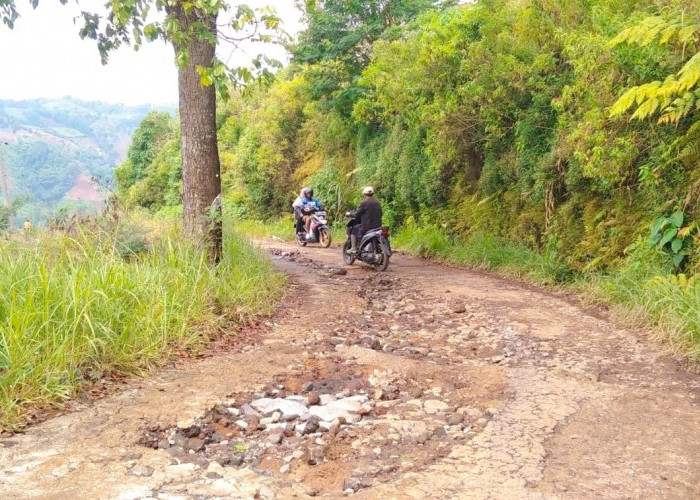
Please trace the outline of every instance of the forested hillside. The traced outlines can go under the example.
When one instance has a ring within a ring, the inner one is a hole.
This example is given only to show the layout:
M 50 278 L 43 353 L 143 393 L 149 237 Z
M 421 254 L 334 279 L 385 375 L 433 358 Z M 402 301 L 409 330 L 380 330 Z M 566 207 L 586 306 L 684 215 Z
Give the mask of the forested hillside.
M 694 271 L 697 265 L 698 137 L 700 11 L 683 1 L 616 1 L 482 0 L 460 6 L 426 0 L 362 1 L 306 2 L 307 29 L 292 50 L 295 59 L 268 88 L 254 88 L 235 95 L 219 109 L 219 136 L 227 208 L 250 218 L 271 218 L 285 212 L 301 185 L 311 184 L 333 214 L 357 202 L 359 186 L 372 183 L 384 205 L 386 222 L 394 227 L 433 228 L 457 241 L 484 234 L 521 244 L 550 257 L 572 272 L 619 268 L 629 262 L 630 254 L 655 245 L 660 263 L 670 271 Z M 119 185 L 135 203 L 158 209 L 178 201 L 163 194 L 176 189 L 176 142 L 160 138 L 149 165 L 139 167 Z M 431 253 L 428 242 L 421 250 Z
M 61 206 L 78 209 L 82 202 L 95 201 L 81 191 L 80 179 L 98 177 L 108 184 L 112 181 L 114 167 L 123 160 L 133 131 L 149 110 L 149 106 L 131 107 L 104 103 L 86 102 L 70 98 L 24 101 L 0 101 L 0 150 L 3 162 L 7 169 L 10 197 L 18 205 L 17 218 L 28 218 L 36 222 L 54 215 Z M 68 194 L 74 186 L 76 192 Z M 90 208 L 89 202 L 82 208 Z

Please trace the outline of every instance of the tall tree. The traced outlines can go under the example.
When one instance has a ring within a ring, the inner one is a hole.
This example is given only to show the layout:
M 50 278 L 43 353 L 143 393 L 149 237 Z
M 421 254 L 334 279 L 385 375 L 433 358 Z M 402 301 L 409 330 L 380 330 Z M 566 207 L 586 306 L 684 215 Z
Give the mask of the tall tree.
M 179 68 L 178 79 L 183 168 L 184 222 L 186 235 L 204 234 L 211 247 L 214 259 L 218 261 L 222 245 L 221 204 L 216 202 L 221 192 L 220 163 L 216 135 L 216 94 L 214 85 L 202 86 L 198 68 L 211 68 L 215 60 L 215 45 L 211 38 L 216 29 L 217 12 L 200 9 L 189 9 L 182 3 L 165 4 L 168 17 L 177 21 L 184 33 L 193 33 L 183 39 L 175 38 L 173 42 L 176 52 L 188 52 L 187 63 Z M 197 32 L 203 33 L 198 37 Z
M 432 0 L 306 0 L 304 4 L 305 19 L 309 27 L 299 36 L 299 43 L 293 48 L 293 54 L 296 61 L 314 65 L 308 75 L 311 82 L 312 98 L 325 99 L 335 107 L 348 114 L 362 90 L 357 81 L 362 71 L 369 63 L 372 44 L 387 33 L 389 28 L 407 23 L 414 19 L 422 12 L 439 4 L 450 4 L 455 2 L 451 0 L 444 1 Z
M 228 79 L 245 80 L 252 77 L 250 70 L 243 68 L 229 69 L 216 58 L 215 51 L 218 38 L 236 44 L 244 40 L 270 41 L 273 36 L 263 31 L 276 29 L 280 21 L 269 9 L 253 10 L 245 5 L 238 5 L 232 18 L 222 26 L 216 24 L 219 14 L 230 10 L 229 5 L 222 0 L 112 0 L 107 3 L 107 15 L 83 11 L 82 15 L 84 23 L 79 36 L 96 40 L 103 63 L 107 63 L 110 52 L 124 44 L 137 48 L 146 40 L 164 39 L 173 45 L 179 69 L 178 77 L 183 169 L 184 204 L 184 229 L 187 236 L 208 246 L 212 260 L 219 261 L 222 245 L 221 206 L 219 202 L 221 187 L 216 122 L 216 91 L 226 92 Z M 0 18 L 11 29 L 18 16 L 14 0 L 0 0 Z M 157 12 L 165 14 L 164 19 L 153 21 L 149 14 L 154 7 Z M 37 7 L 39 0 L 30 0 L 33 7 Z M 254 67 L 264 68 L 259 59 Z

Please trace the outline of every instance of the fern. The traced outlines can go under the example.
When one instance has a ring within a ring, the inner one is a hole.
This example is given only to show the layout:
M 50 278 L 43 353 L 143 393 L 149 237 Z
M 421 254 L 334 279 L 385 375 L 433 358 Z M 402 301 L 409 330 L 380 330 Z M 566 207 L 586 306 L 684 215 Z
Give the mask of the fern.
M 696 109 L 700 109 L 697 90 L 700 79 L 700 51 L 691 57 L 677 73 L 668 76 L 663 82 L 655 81 L 630 88 L 614 103 L 610 110 L 610 117 L 620 116 L 637 106 L 630 119 L 643 120 L 659 113 L 658 123 L 667 124 L 677 123 L 684 117 Z M 669 44 L 675 41 L 682 46 L 683 52 L 688 43 L 697 39 L 700 34 L 700 24 L 686 24 L 682 18 L 667 21 L 657 15 L 645 19 L 640 23 L 621 32 L 608 45 L 615 46 L 624 43 L 646 46 L 656 40 L 659 44 Z
M 681 45 L 686 44 L 695 39 L 700 31 L 700 24 L 696 23 L 687 24 L 682 17 L 667 20 L 659 16 L 650 16 L 641 21 L 640 23 L 624 30 L 609 42 L 609 46 L 613 47 L 625 43 L 643 46 L 649 45 L 655 41 L 662 45 L 670 44 L 675 42 Z
M 700 162 L 700 120 L 691 125 L 687 131 L 683 136 L 678 138 L 671 144 L 670 151 L 678 151 L 674 158 L 679 160 L 688 167 L 692 168 Z

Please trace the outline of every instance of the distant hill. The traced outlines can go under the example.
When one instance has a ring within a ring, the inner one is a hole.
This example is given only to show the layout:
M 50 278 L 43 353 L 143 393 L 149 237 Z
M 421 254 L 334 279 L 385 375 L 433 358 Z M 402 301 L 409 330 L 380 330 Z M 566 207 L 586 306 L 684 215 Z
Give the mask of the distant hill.
M 18 213 L 18 218 L 40 221 L 65 206 L 89 209 L 96 206 L 95 193 L 86 189 L 86 180 L 96 176 L 109 186 L 112 180 L 113 169 L 124 159 L 134 131 L 145 115 L 154 108 L 150 106 L 132 106 L 84 101 L 68 97 L 60 99 L 40 99 L 25 101 L 0 100 L 0 155 L 7 171 L 8 190 L 12 199 L 25 199 L 23 206 Z

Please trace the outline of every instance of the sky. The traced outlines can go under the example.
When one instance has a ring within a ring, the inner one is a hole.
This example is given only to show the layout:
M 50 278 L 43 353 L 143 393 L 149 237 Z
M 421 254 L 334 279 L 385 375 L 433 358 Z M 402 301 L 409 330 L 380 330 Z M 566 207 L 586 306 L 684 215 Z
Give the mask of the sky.
M 79 5 L 73 0 L 62 6 L 58 0 L 41 0 L 36 11 L 31 8 L 28 0 L 14 0 L 21 15 L 12 31 L 0 23 L 0 100 L 21 100 L 70 96 L 83 100 L 128 104 L 175 105 L 177 101 L 177 71 L 174 61 L 174 52 L 171 46 L 160 40 L 144 44 L 137 53 L 132 47 L 124 46 L 111 54 L 107 66 L 102 66 L 95 40 L 81 40 L 78 34 L 79 26 L 72 20 L 82 10 L 99 11 L 106 0 L 81 0 Z M 294 0 L 231 0 L 231 4 L 245 3 L 251 6 L 271 5 L 276 8 L 287 32 L 294 34 L 300 30 L 300 12 L 294 8 Z M 242 65 L 260 51 L 256 48 L 245 49 L 247 53 L 236 53 L 232 59 L 230 46 L 219 49 L 218 57 L 231 66 Z M 270 48 L 272 57 L 284 58 L 284 52 L 280 47 Z

